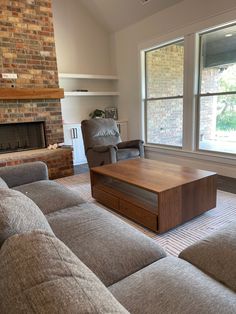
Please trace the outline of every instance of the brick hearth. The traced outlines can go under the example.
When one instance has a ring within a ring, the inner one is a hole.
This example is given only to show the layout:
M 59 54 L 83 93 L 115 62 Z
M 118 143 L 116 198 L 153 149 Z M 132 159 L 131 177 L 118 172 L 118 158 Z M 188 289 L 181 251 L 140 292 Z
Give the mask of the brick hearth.
M 42 161 L 46 163 L 48 167 L 49 173 L 49 178 L 52 179 L 73 175 L 72 149 L 68 148 L 60 148 L 55 150 L 42 149 L 27 151 L 18 152 L 3 154 L 0 155 L 0 167 L 17 165 L 19 164 L 36 161 Z

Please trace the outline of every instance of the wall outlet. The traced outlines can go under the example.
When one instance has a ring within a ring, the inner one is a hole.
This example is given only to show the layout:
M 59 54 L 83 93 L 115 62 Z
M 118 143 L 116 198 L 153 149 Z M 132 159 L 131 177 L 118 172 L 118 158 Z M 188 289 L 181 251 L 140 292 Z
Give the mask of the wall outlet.
M 17 79 L 17 74 L 15 73 L 2 73 L 2 78 L 5 79 Z

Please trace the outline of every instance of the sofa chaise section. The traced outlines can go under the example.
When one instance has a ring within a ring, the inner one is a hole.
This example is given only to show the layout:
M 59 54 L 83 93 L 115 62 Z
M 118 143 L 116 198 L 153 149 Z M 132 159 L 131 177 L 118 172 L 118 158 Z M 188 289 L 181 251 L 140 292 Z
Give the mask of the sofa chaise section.
M 180 253 L 179 257 L 187 261 L 203 271 L 215 279 L 231 289 L 236 293 L 236 222 L 234 221 L 224 226 L 210 235 L 188 247 Z
M 234 292 L 226 287 L 186 261 L 173 257 L 167 257 L 152 264 L 109 287 L 109 290 L 124 307 L 133 314 L 149 314 L 153 313 L 170 314 L 200 314 L 214 314 L 218 313 L 225 314 L 232 314 L 236 312 L 236 296 Z
M 117 283 L 108 288 L 122 305 L 132 313 L 155 313 L 152 309 L 156 306 L 156 313 L 177 314 L 187 313 L 196 314 L 213 314 L 218 313 L 225 314 L 236 313 L 236 225 L 236 221 L 233 221 L 208 236 L 188 247 L 180 253 L 179 258 L 171 257 L 164 258 L 125 278 Z

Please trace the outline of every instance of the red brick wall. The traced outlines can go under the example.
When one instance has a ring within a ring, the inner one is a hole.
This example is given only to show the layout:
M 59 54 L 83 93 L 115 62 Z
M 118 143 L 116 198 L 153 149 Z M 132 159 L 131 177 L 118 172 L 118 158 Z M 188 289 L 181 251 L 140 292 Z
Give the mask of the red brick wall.
M 64 149 L 60 148 L 62 149 L 50 150 L 44 149 L 28 151 L 17 152 L 4 154 L 0 154 L 0 167 L 11 166 L 29 162 L 42 161 L 46 163 L 48 167 L 49 177 L 50 179 L 54 179 L 67 176 L 73 175 L 73 171 L 72 150 L 70 149 Z
M 1 87 L 10 87 L 13 85 L 19 88 L 23 87 L 28 88 L 58 87 L 58 76 L 55 47 L 52 15 L 51 0 L 0 0 L 0 63 L 1 73 L 17 73 L 18 77 L 15 81 L 0 79 L 0 83 Z M 48 144 L 63 141 L 63 134 L 60 100 L 45 100 L 36 101 L 0 101 L 0 123 L 4 123 L 42 120 L 46 121 L 46 133 Z

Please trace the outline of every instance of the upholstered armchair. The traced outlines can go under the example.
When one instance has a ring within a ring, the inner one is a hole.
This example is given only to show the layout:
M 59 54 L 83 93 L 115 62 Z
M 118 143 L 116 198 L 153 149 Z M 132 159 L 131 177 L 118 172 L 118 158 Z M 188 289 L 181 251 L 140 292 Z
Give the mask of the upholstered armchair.
M 81 123 L 81 128 L 84 142 L 85 152 L 87 159 L 89 167 L 100 166 L 106 164 L 115 163 L 120 160 L 131 159 L 140 157 L 144 157 L 144 149 L 142 140 L 136 140 L 126 141 L 122 142 L 118 129 L 116 122 L 112 119 L 100 119 L 83 120 Z

